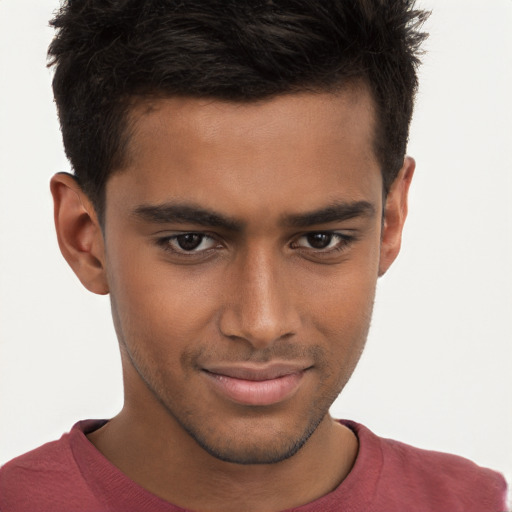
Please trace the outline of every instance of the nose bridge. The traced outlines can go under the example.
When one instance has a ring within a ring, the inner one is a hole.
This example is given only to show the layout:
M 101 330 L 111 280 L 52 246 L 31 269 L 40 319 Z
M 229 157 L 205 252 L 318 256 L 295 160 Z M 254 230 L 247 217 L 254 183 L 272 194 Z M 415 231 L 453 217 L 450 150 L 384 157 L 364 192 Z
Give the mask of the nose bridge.
M 264 348 L 283 337 L 289 336 L 297 330 L 298 314 L 295 310 L 291 295 L 290 283 L 286 283 L 286 275 L 283 270 L 279 255 L 269 247 L 260 246 L 247 249 L 239 259 L 233 276 L 234 284 L 231 288 L 233 293 L 228 310 L 224 311 L 221 327 L 224 334 L 232 337 L 243 338 L 257 348 Z

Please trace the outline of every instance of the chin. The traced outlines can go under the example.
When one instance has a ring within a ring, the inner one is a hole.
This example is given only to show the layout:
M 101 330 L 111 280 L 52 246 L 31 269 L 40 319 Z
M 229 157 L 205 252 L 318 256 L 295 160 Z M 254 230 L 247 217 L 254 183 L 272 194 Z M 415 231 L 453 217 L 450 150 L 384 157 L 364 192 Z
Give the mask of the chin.
M 284 431 L 277 428 L 266 428 L 261 426 L 256 419 L 245 429 L 238 429 L 228 433 L 224 429 L 214 430 L 213 425 L 210 430 L 193 428 L 186 425 L 181 425 L 198 445 L 210 455 L 219 460 L 242 465 L 255 465 L 276 464 L 292 457 L 303 447 L 322 421 L 322 417 L 310 423 L 299 432 Z
M 208 442 L 195 437 L 195 441 L 209 454 L 219 460 L 231 463 L 243 465 L 258 465 L 275 464 L 283 461 L 295 455 L 304 445 L 311 434 L 307 435 L 309 436 L 294 441 L 282 442 L 284 441 L 277 442 L 274 440 L 264 445 L 253 443 L 238 443 L 234 442 L 227 444 L 220 445 Z

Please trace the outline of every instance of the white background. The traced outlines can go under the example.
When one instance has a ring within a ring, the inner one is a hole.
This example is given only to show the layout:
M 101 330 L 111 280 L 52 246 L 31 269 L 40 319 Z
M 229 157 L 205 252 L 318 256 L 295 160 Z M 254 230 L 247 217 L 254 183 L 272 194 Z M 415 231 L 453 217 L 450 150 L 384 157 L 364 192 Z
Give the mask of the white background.
M 426 0 L 419 4 L 434 11 L 426 27 L 430 33 L 408 152 L 418 160 L 402 254 L 390 272 L 380 281 L 371 333 L 365 354 L 351 382 L 333 407 L 333 415 L 361 421 L 377 433 L 426 448 L 457 453 L 512 476 L 512 100 L 512 0 Z M 0 0 L 0 463 L 59 436 L 79 419 L 113 416 L 122 406 L 121 368 L 107 299 L 85 292 L 59 253 L 53 230 L 49 179 L 54 172 L 70 170 L 62 149 L 50 87 L 51 74 L 45 67 L 45 52 L 53 31 L 46 25 L 58 0 Z

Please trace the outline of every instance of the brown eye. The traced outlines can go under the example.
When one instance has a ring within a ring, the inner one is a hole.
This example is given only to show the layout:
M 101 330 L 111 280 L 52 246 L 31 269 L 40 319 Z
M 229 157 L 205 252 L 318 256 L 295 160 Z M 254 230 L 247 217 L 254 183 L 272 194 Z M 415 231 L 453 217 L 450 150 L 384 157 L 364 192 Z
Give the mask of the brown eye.
M 311 233 L 306 236 L 307 241 L 310 246 L 315 249 L 323 249 L 327 248 L 330 244 L 333 238 L 333 234 L 329 233 Z
M 182 233 L 171 236 L 161 238 L 157 240 L 157 244 L 166 250 L 175 254 L 188 255 L 197 255 L 204 254 L 211 249 L 213 249 L 219 245 L 217 241 L 212 237 L 203 233 L 189 232 L 191 233 Z
M 175 239 L 179 248 L 185 251 L 192 251 L 198 248 L 201 244 L 204 238 L 204 235 L 195 233 L 188 233 L 181 235 L 175 237 Z
M 307 233 L 301 236 L 292 243 L 292 247 L 313 253 L 318 255 L 322 254 L 326 255 L 335 252 L 343 250 L 349 246 L 355 239 L 354 235 L 327 231 L 325 232 L 313 232 Z

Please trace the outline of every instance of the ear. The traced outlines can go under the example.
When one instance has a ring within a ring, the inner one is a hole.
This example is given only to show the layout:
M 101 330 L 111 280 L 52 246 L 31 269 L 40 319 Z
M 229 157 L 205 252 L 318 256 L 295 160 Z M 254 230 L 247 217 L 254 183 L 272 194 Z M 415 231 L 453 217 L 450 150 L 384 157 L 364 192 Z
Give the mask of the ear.
M 397 256 L 400 250 L 403 227 L 407 216 L 408 206 L 408 193 L 410 184 L 414 173 L 415 165 L 415 161 L 409 157 L 405 157 L 403 166 L 398 175 L 394 181 L 386 199 L 381 240 L 379 268 L 379 276 L 382 276 L 389 268 Z
M 51 178 L 50 187 L 54 202 L 54 217 L 59 247 L 64 257 L 83 285 L 92 292 L 99 294 L 107 294 L 109 290 L 106 275 L 104 242 L 100 224 L 93 206 L 72 175 L 60 172 Z

